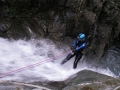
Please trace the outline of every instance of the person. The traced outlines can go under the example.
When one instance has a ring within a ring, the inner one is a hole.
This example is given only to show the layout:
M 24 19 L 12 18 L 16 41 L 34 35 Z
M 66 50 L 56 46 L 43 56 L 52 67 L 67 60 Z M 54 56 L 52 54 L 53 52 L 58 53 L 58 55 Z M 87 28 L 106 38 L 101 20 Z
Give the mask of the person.
M 77 64 L 81 58 L 83 54 L 83 49 L 84 49 L 86 45 L 85 34 L 83 33 L 79 33 L 81 34 L 78 34 L 77 38 L 74 42 L 71 48 L 71 50 L 72 52 L 68 54 L 66 58 L 61 62 L 61 65 L 65 63 L 73 57 L 76 56 L 75 59 L 74 63 L 73 64 L 73 68 L 76 69 L 77 68 Z

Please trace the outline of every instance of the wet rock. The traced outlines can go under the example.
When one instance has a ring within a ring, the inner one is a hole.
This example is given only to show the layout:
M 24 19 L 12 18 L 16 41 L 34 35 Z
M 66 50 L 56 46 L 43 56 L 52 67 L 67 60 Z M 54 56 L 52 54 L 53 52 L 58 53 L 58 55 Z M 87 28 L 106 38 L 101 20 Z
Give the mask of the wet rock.
M 84 86 L 86 87 L 81 88 L 81 90 L 95 90 L 90 87 Z
M 8 81 L 1 81 L 0 84 L 0 89 L 3 90 L 51 90 L 51 89 L 44 87 L 36 85 L 23 83 L 14 82 Z
M 68 82 L 67 88 L 66 86 L 64 89 L 61 90 L 108 90 L 106 89 L 114 90 L 114 88 L 119 86 L 120 80 L 114 78 L 104 75 L 96 73 L 91 71 L 84 70 L 80 72 L 79 72 L 76 77 L 75 75 L 73 79 L 72 77 L 71 81 L 70 79 L 67 81 L 65 82 Z
M 92 40 L 88 40 L 90 41 L 90 45 L 88 47 L 85 51 L 85 52 L 87 58 L 90 57 L 89 59 L 94 59 L 95 61 L 100 60 L 101 57 L 104 51 L 104 49 L 106 45 L 107 43 L 108 45 L 108 40 L 111 32 L 112 30 L 109 26 L 101 24 L 99 24 L 97 25 L 96 23 L 92 30 Z M 106 36 L 107 35 L 109 36 Z
M 103 4 L 103 8 L 100 15 L 100 20 L 102 23 L 105 22 L 107 23 L 108 21 L 108 23 L 116 18 L 117 18 L 119 12 L 119 8 L 118 8 L 117 4 L 112 1 L 105 1 Z
M 7 31 L 8 33 L 8 30 L 5 24 L 1 23 L 0 24 L 0 37 L 7 38 L 8 38 Z
M 119 87 L 120 81 L 120 80 L 112 77 L 97 73 L 98 72 L 95 72 L 87 70 L 83 70 L 72 76 L 68 79 L 64 81 L 59 82 L 55 81 L 46 81 L 42 82 L 42 81 L 29 83 L 28 84 L 26 83 L 22 83 L 16 82 L 6 81 L 0 82 L 0 89 L 4 90 L 9 89 L 14 90 L 18 89 L 16 90 L 108 90 L 106 89 L 115 90 L 119 90 L 120 86 Z

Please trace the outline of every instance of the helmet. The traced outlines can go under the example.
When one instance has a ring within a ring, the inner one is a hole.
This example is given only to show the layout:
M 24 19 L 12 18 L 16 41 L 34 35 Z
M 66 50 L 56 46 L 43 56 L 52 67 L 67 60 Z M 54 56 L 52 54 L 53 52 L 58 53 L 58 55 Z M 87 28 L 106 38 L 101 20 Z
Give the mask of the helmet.
M 85 38 L 85 34 L 81 33 L 76 37 L 80 40 L 84 40 Z

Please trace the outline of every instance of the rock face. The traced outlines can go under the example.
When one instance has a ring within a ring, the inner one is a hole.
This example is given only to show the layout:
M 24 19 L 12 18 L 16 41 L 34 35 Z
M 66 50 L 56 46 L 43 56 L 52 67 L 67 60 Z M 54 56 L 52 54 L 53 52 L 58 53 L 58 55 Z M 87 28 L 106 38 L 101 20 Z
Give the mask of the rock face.
M 61 90 L 108 90 L 106 89 L 113 90 L 118 90 L 120 89 L 119 86 L 120 80 L 112 78 L 111 77 L 96 73 L 91 71 L 84 70 L 80 72 L 77 74 L 77 77 L 75 77 L 70 80 L 69 79 L 68 86 Z
M 115 78 L 104 75 L 94 72 L 86 70 L 84 70 L 78 73 L 76 74 L 78 75 L 72 76 L 74 77 L 70 79 L 63 82 L 45 82 L 43 83 L 37 82 L 33 84 L 27 84 L 23 83 L 11 82 L 7 81 L 9 82 L 0 82 L 0 89 L 5 90 L 9 90 L 7 89 L 14 90 L 119 90 L 120 88 L 120 80 L 116 79 Z
M 115 0 L 49 0 L 35 0 L 37 1 L 31 0 L 2 0 L 0 2 L 0 18 L 0 36 L 5 38 L 14 39 L 23 39 L 27 40 L 33 38 L 37 38 L 37 39 L 41 37 L 48 38 L 56 40 L 62 40 L 64 41 L 66 37 L 76 38 L 77 34 L 81 32 L 85 33 L 87 37 L 87 41 L 88 45 L 84 53 L 85 53 L 86 58 L 84 59 L 98 60 L 100 59 L 104 51 L 115 39 L 115 38 L 119 39 L 120 35 L 120 16 L 119 11 L 120 5 L 119 1 Z

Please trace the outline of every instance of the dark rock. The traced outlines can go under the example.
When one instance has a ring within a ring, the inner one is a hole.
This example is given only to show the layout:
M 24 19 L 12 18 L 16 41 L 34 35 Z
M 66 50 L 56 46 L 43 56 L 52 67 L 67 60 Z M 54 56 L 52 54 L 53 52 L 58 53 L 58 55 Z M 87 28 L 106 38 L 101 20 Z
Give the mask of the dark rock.
M 119 86 L 120 80 L 114 78 L 104 75 L 96 73 L 91 71 L 85 70 L 82 71 L 76 74 L 78 75 L 74 76 L 70 81 L 70 79 L 67 81 L 66 81 L 68 85 L 63 89 L 61 90 L 108 90 L 106 89 L 117 90 L 113 88 L 117 87 L 116 88 Z
M 7 38 L 8 38 L 7 33 L 8 31 L 6 26 L 4 25 L 6 24 L 0 23 L 0 37 Z
M 107 23 L 108 22 L 109 24 L 110 20 L 112 23 L 114 19 L 117 18 L 119 11 L 119 7 L 118 9 L 117 4 L 112 1 L 105 1 L 103 4 L 103 8 L 101 12 L 99 20 L 103 23 L 106 22 Z

